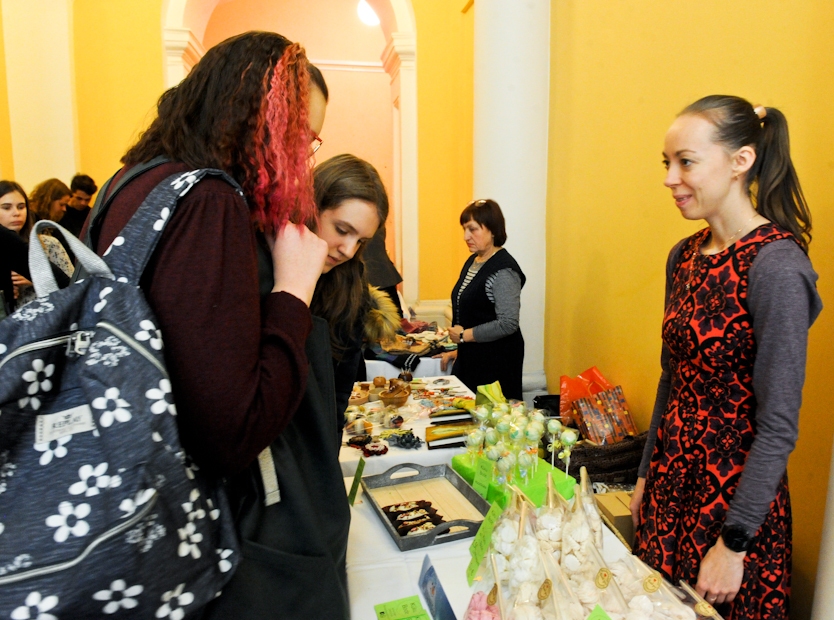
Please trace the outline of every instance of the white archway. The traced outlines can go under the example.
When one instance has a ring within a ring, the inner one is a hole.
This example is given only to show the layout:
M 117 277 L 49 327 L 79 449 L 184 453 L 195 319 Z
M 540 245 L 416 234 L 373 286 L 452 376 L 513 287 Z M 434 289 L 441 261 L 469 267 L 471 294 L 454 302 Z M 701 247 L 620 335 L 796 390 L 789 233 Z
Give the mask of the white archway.
M 411 0 L 367 0 L 378 14 L 387 44 L 381 56 L 384 68 L 391 78 L 391 98 L 394 109 L 394 186 L 391 190 L 395 216 L 396 260 L 401 269 L 404 280 L 403 291 L 407 303 L 414 305 L 419 299 L 418 173 L 416 47 L 416 25 Z M 182 80 L 205 52 L 202 42 L 209 19 L 217 6 L 229 0 L 163 0 L 162 19 L 166 87 L 173 87 Z

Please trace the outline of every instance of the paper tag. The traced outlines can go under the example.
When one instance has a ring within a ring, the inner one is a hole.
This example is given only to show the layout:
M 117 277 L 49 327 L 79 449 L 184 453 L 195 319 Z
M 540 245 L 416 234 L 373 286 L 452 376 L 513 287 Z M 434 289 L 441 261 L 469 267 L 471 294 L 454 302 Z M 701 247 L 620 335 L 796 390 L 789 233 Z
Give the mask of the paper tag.
M 360 457 L 349 495 L 348 494 L 349 504 L 353 507 L 355 500 L 362 476 L 363 471 L 365 466 L 365 461 L 364 457 Z
M 416 595 L 373 606 L 378 620 L 421 620 L 424 618 L 428 620 L 428 616 L 425 611 L 420 601 L 419 596 Z
M 477 460 L 474 477 L 472 485 L 475 491 L 480 495 L 486 499 L 488 491 L 492 479 L 494 462 L 482 457 Z
M 503 510 L 496 501 L 491 507 L 480 526 L 470 546 L 470 554 L 480 562 L 487 552 L 491 539 L 491 535 L 495 525 L 502 514 Z
M 586 620 L 611 620 L 610 616 L 598 605 L 592 610 L 590 615 L 588 616 Z
M 466 575 L 469 587 L 471 587 L 475 580 L 476 575 L 481 562 L 480 558 L 473 556 L 466 570 Z
M 42 444 L 57 440 L 63 437 L 80 433 L 92 431 L 96 429 L 91 409 L 86 404 L 59 412 L 37 416 L 35 438 L 34 444 Z

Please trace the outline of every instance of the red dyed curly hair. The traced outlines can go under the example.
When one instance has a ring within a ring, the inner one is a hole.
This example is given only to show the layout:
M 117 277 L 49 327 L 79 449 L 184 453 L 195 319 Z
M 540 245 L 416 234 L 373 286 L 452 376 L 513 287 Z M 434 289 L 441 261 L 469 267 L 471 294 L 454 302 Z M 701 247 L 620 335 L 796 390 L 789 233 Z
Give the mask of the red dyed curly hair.
M 264 231 L 273 232 L 289 221 L 303 223 L 315 218 L 309 149 L 311 136 L 308 125 L 309 65 L 303 47 L 275 33 L 248 32 L 229 39 L 210 49 L 182 82 L 164 93 L 158 103 L 158 116 L 121 160 L 128 167 L 161 155 L 194 167 L 213 167 L 223 169 L 240 183 L 250 204 L 254 222 Z

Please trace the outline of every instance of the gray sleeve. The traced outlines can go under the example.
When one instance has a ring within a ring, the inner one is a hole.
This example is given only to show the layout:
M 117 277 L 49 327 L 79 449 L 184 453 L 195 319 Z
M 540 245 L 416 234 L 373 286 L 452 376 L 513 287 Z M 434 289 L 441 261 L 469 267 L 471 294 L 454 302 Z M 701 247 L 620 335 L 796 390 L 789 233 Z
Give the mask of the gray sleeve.
M 513 270 L 509 268 L 498 271 L 492 275 L 487 283 L 487 294 L 495 304 L 496 320 L 473 327 L 473 334 L 475 342 L 491 342 L 515 333 L 519 328 L 520 301 L 521 283 L 520 276 Z
M 736 491 L 729 508 L 726 523 L 743 527 L 750 535 L 754 534 L 765 519 L 779 483 L 786 470 L 788 457 L 795 445 L 798 434 L 798 423 L 805 373 L 808 330 L 822 309 L 822 304 L 816 289 L 817 276 L 808 258 L 792 240 L 771 242 L 759 252 L 749 271 L 748 306 L 753 319 L 753 333 L 758 347 L 753 373 L 753 390 L 756 397 L 756 434 Z
M 671 389 L 671 376 L 669 364 L 670 354 L 668 347 L 663 343 L 661 351 L 661 375 L 658 385 L 654 407 L 641 462 L 638 471 L 638 477 L 646 478 L 655 444 L 660 423 L 668 401 Z M 666 272 L 666 281 L 664 303 L 664 308 L 668 305 L 671 295 L 671 290 L 675 266 L 679 259 L 685 239 L 674 246 L 667 259 Z

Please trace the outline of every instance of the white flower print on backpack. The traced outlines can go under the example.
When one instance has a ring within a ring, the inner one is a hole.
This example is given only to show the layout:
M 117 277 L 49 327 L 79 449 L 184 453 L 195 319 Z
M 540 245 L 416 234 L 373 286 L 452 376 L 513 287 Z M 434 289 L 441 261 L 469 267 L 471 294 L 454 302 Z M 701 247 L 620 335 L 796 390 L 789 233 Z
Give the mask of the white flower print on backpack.
M 83 494 L 87 497 L 98 495 L 101 490 L 118 487 L 121 483 L 121 477 L 118 475 L 111 476 L 106 474 L 108 467 L 108 463 L 102 463 L 94 468 L 88 464 L 83 465 L 79 470 L 80 481 L 73 484 L 69 489 L 70 495 L 78 495 Z
M 133 336 L 140 342 L 148 341 L 152 348 L 158 351 L 163 348 L 163 343 L 160 331 L 151 320 L 142 320 L 139 325 L 142 329 Z
M 49 516 L 46 520 L 46 526 L 57 528 L 54 534 L 54 540 L 59 543 L 66 541 L 71 533 L 74 537 L 81 537 L 86 535 L 89 531 L 89 525 L 84 519 L 90 515 L 91 511 L 90 505 L 86 503 L 82 503 L 75 507 L 69 502 L 61 502 L 58 507 L 59 514 Z
M 102 612 L 109 615 L 115 613 L 121 609 L 134 609 L 138 604 L 135 598 L 142 593 L 144 589 L 142 585 L 136 585 L 128 587 L 126 581 L 122 579 L 114 580 L 110 585 L 110 589 L 98 591 L 92 595 L 94 599 L 100 601 L 107 601 L 106 605 L 102 608 Z
M 25 605 L 16 608 L 10 616 L 12 620 L 58 620 L 56 616 L 46 613 L 54 608 L 58 604 L 59 598 L 55 596 L 42 597 L 40 592 L 35 591 L 30 593 L 25 600 Z
M 166 592 L 162 597 L 163 605 L 156 611 L 155 618 L 169 618 L 172 620 L 181 620 L 185 617 L 185 612 L 183 608 L 191 604 L 194 600 L 193 594 L 189 592 L 184 592 L 185 584 L 181 582 L 174 590 Z
M 72 438 L 71 434 L 51 441 L 34 445 L 35 450 L 43 453 L 39 460 L 40 465 L 47 465 L 52 462 L 53 458 L 63 458 L 68 454 L 68 450 L 65 446 Z
M 24 372 L 21 378 L 28 383 L 27 392 L 28 396 L 19 400 L 18 404 L 21 409 L 29 405 L 34 410 L 39 410 L 41 403 L 40 399 L 36 395 L 42 392 L 50 392 L 53 386 L 51 379 L 55 369 L 54 364 L 44 364 L 43 360 L 39 359 L 35 359 L 32 363 L 32 369 Z
M 130 420 L 132 416 L 126 409 L 130 407 L 130 403 L 120 397 L 120 389 L 113 387 L 106 389 L 104 396 L 96 398 L 92 401 L 92 407 L 103 411 L 99 420 L 100 425 L 104 427 L 110 427 L 114 420 L 120 422 L 126 422 Z
M 151 412 L 154 414 L 160 414 L 166 411 L 172 415 L 176 415 L 176 407 L 174 403 L 170 402 L 172 389 L 170 381 L 167 379 L 160 380 L 158 388 L 152 388 L 146 391 L 145 396 L 149 399 L 155 401 L 151 406 Z

